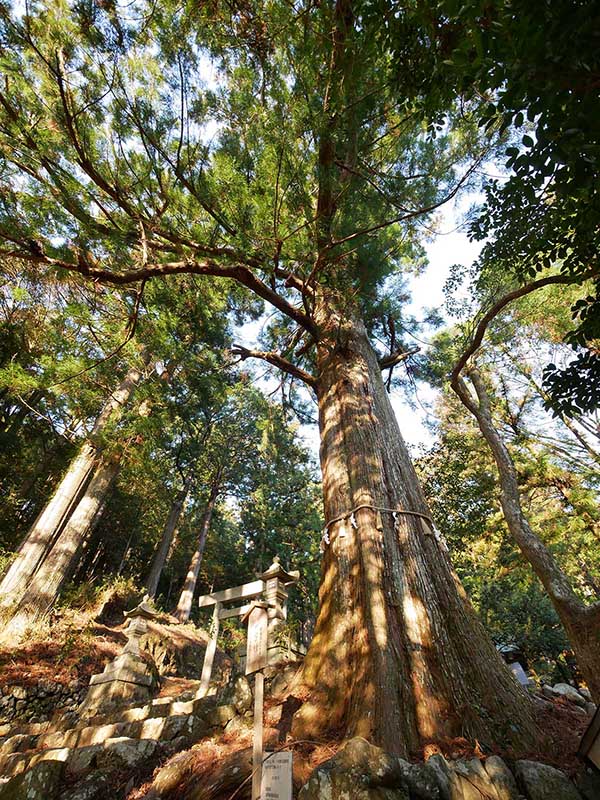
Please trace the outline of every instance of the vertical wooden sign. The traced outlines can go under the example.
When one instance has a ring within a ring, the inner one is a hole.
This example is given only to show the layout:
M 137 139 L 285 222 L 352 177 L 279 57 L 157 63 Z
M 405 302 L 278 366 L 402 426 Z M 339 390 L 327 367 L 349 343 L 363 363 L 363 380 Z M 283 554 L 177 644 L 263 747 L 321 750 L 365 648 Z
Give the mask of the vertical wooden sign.
M 245 674 L 248 675 L 264 668 L 267 664 L 267 652 L 268 618 L 267 609 L 260 605 L 255 605 L 249 613 L 248 618 L 247 641 L 246 664 Z
M 247 615 L 248 628 L 247 637 L 246 666 L 245 675 L 255 673 L 254 694 L 253 768 L 252 791 L 252 800 L 261 800 L 261 790 L 263 750 L 263 713 L 264 679 L 262 670 L 267 664 L 268 613 L 267 612 L 266 603 L 256 603 Z

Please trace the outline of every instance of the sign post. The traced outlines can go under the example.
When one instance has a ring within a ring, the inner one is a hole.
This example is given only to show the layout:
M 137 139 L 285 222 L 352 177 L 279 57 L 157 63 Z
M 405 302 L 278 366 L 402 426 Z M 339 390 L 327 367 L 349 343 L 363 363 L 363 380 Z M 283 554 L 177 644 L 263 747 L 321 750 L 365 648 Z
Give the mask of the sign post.
M 237 617 L 248 624 L 245 675 L 254 674 L 254 720 L 252 800 L 291 800 L 291 753 L 270 754 L 266 788 L 261 788 L 263 772 L 263 729 L 264 669 L 269 659 L 269 646 L 275 648 L 277 627 L 287 618 L 287 587 L 299 580 L 298 571 L 285 571 L 281 565 L 279 557 L 275 556 L 270 567 L 254 581 L 238 586 L 201 596 L 198 601 L 201 609 L 214 606 L 212 635 L 206 649 L 198 697 L 205 696 L 209 688 L 217 642 L 220 620 Z M 227 603 L 246 602 L 242 606 L 227 608 Z
M 598 769 L 600 769 L 600 707 L 596 712 L 583 736 L 578 753 L 579 756 L 588 760 Z
M 252 780 L 252 800 L 261 800 L 262 765 L 263 757 L 263 711 L 264 689 L 264 676 L 262 671 L 267 664 L 268 615 L 267 610 L 268 604 L 263 602 L 255 602 L 242 619 L 248 622 L 246 662 L 245 675 L 255 673 L 254 690 L 254 720 L 253 743 Z

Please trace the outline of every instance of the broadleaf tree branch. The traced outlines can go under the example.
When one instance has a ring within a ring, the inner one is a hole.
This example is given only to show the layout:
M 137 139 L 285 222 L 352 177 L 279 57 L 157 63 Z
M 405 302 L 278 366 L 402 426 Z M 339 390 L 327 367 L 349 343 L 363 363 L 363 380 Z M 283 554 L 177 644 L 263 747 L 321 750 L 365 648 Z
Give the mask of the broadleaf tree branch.
M 457 386 L 460 374 L 467 364 L 470 358 L 474 355 L 481 345 L 487 329 L 492 320 L 510 303 L 539 289 L 549 285 L 567 285 L 582 282 L 599 276 L 600 272 L 596 269 L 577 275 L 553 275 L 542 278 L 520 287 L 508 293 L 494 303 L 481 319 L 476 328 L 470 342 L 456 362 L 450 374 L 451 386 L 458 392 Z

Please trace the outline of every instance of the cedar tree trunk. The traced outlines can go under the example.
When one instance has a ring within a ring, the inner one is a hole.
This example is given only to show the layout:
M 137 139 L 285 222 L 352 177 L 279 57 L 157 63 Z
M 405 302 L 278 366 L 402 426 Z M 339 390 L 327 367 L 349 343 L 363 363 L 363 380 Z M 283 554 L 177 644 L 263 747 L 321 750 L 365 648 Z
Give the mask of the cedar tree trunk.
M 28 589 L 30 580 L 38 568 L 77 506 L 78 500 L 99 458 L 99 453 L 96 442 L 112 419 L 119 415 L 122 408 L 129 400 L 143 373 L 137 367 L 131 367 L 114 393 L 108 398 L 96 420 L 89 438 L 82 446 L 53 495 L 30 529 L 15 558 L 0 584 L 0 608 L 16 608 Z M 149 364 L 148 355 L 144 354 L 144 363 Z
M 220 490 L 221 478 L 221 471 L 219 470 L 212 482 L 209 496 L 202 520 L 197 547 L 192 557 L 189 567 L 174 615 L 180 622 L 186 622 L 189 618 L 199 571 L 216 501 Z
M 469 376 L 477 394 L 477 402 L 460 377 L 453 387 L 463 403 L 475 417 L 497 465 L 501 490 L 500 501 L 507 524 L 512 537 L 542 583 L 562 623 L 578 662 L 581 672 L 596 703 L 600 703 L 600 674 L 598 670 L 600 663 L 600 602 L 587 607 L 576 595 L 567 577 L 556 562 L 550 551 L 533 531 L 522 511 L 517 473 L 509 451 L 494 424 L 489 395 L 482 377 L 478 370 L 470 369 Z
M 89 483 L 85 493 L 41 565 L 31 580 L 27 590 L 9 624 L 10 628 L 21 629 L 25 623 L 33 622 L 47 611 L 57 598 L 61 588 L 70 576 L 79 556 L 79 550 L 96 516 L 103 505 L 108 491 L 118 471 L 119 463 L 118 459 L 100 460 Z
M 163 569 L 181 517 L 189 492 L 191 481 L 188 479 L 185 484 L 184 488 L 179 492 L 173 501 L 171 507 L 162 535 L 158 548 L 154 556 L 150 571 L 146 583 L 146 589 L 148 594 L 151 598 L 155 597 L 159 582 L 160 577 Z
M 77 455 L 71 463 L 65 475 L 51 498 L 30 529 L 16 556 L 0 584 L 0 603 L 3 608 L 14 606 L 20 600 L 27 588 L 28 582 L 43 559 L 61 528 L 77 503 L 78 498 L 93 469 L 97 453 L 96 448 L 89 442 L 85 442 Z
M 361 320 L 333 315 L 330 308 L 323 313 L 317 350 L 317 381 L 325 518 L 329 522 L 319 594 L 320 606 L 313 639 L 305 659 L 304 681 L 311 694 L 294 719 L 293 736 L 314 739 L 331 731 L 345 737 L 362 736 L 391 752 L 405 755 L 429 742 L 461 735 L 491 743 L 510 743 L 517 749 L 529 748 L 538 740 L 531 701 L 509 671 L 480 623 L 451 567 L 446 549 L 428 521 L 416 515 L 399 513 L 396 520 L 386 508 L 430 514 L 383 383 L 378 361 Z

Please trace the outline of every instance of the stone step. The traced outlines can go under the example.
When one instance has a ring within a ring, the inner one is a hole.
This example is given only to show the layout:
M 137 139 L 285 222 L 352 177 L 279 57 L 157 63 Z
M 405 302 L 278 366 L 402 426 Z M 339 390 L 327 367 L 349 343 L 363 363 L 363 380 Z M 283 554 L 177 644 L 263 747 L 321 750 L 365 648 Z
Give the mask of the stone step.
M 34 763 L 49 753 L 48 757 L 62 760 L 54 755 L 89 747 L 103 745 L 108 741 L 114 740 L 171 742 L 176 739 L 191 742 L 205 736 L 214 728 L 223 727 L 236 716 L 236 709 L 233 705 L 212 706 L 207 709 L 200 709 L 200 699 L 171 704 L 172 709 L 185 712 L 161 717 L 151 717 L 130 722 L 118 722 L 44 734 L 37 736 L 18 735 L 6 741 L 0 750 L 0 776 L 10 776 L 24 770 L 29 762 Z
M 131 767 L 153 756 L 161 748 L 161 743 L 153 739 L 136 739 L 125 737 L 111 737 L 101 743 L 73 748 L 68 747 L 47 749 L 41 752 L 15 753 L 3 759 L 1 772 L 3 780 L 20 774 L 42 762 L 47 761 L 61 762 L 68 773 L 74 777 L 95 768 Z
M 174 714 L 193 713 L 197 709 L 196 703 L 209 707 L 215 704 L 215 694 L 187 701 L 181 701 L 172 696 L 157 698 L 150 702 L 140 706 L 132 706 L 117 710 L 109 714 L 99 715 L 82 719 L 74 725 L 64 725 L 64 720 L 60 718 L 52 722 L 21 724 L 8 724 L 0 726 L 0 752 L 8 752 L 2 747 L 15 736 L 37 736 L 41 734 L 61 732 L 74 728 L 78 729 L 124 721 L 137 721 L 153 717 L 166 716 Z
M 0 778 L 6 778 L 21 772 L 41 759 L 49 758 L 60 761 L 68 757 L 68 753 L 90 747 L 103 747 L 107 741 L 152 741 L 167 744 L 173 741 L 194 741 L 206 735 L 216 728 L 223 728 L 237 715 L 250 706 L 252 697 L 246 680 L 245 691 L 240 693 L 239 688 L 234 695 L 236 705 L 217 705 L 217 698 L 215 694 L 184 701 L 169 697 L 158 698 L 142 706 L 126 708 L 116 712 L 109 717 L 95 717 L 82 721 L 74 727 L 61 729 L 57 722 L 52 730 L 45 723 L 43 729 L 36 725 L 22 726 L 18 733 L 12 728 L 13 735 L 0 738 Z
M 174 697 L 157 698 L 149 703 L 139 706 L 134 706 L 116 710 L 112 714 L 98 715 L 82 720 L 74 727 L 81 728 L 105 724 L 111 722 L 130 721 L 137 721 L 153 717 L 168 716 L 174 714 L 195 713 L 200 705 L 209 705 L 215 702 L 208 697 L 185 701 L 181 701 Z
M 55 748 L 42 751 L 42 752 L 31 751 L 23 753 L 13 753 L 0 758 L 0 774 L 2 778 L 9 778 L 25 771 L 26 769 L 46 760 L 66 762 L 71 750 L 67 748 Z
M 25 746 L 32 744 L 24 739 L 14 743 L 14 747 L 11 751 L 0 754 L 0 776 L 6 777 L 19 773 L 30 763 L 34 765 L 38 760 L 48 758 L 56 760 L 64 760 L 70 753 L 92 747 L 102 747 L 109 741 L 117 740 L 167 742 L 183 738 L 190 741 L 198 739 L 209 732 L 212 721 L 190 714 L 151 718 L 135 722 L 126 722 L 50 734 L 39 737 L 35 743 L 35 749 L 18 749 L 19 743 Z
M 218 724 L 219 720 L 205 717 L 194 713 L 199 701 L 190 701 L 186 703 L 176 703 L 171 705 L 172 709 L 183 713 L 120 722 L 44 734 L 38 736 L 18 735 L 7 740 L 0 748 L 0 775 L 4 774 L 4 765 L 13 763 L 12 755 L 18 754 L 30 758 L 34 752 L 49 751 L 78 748 L 100 744 L 110 739 L 120 738 L 169 741 L 180 736 L 199 737 L 209 730 L 214 724 Z
M 8 737 L 18 734 L 30 734 L 35 735 L 49 731 L 52 729 L 50 721 L 40 723 L 20 723 L 18 722 L 8 723 L 0 725 L 0 741 L 4 740 Z

